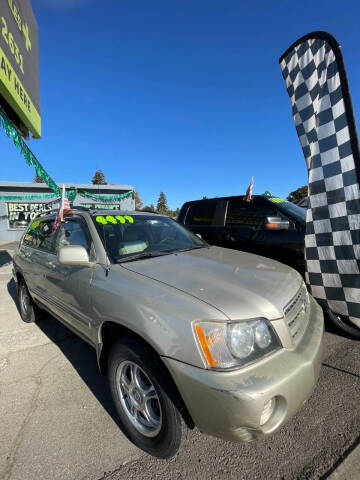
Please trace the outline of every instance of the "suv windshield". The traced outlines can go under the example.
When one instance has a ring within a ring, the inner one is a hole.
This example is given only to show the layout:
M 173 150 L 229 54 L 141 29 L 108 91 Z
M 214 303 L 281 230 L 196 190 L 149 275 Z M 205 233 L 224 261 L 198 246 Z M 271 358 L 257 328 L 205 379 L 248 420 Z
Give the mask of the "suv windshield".
M 156 215 L 103 215 L 95 214 L 92 217 L 107 252 L 115 262 L 120 262 L 162 255 L 179 251 L 183 251 L 208 246 L 205 242 L 198 237 L 181 226 L 173 220 L 168 218 Z

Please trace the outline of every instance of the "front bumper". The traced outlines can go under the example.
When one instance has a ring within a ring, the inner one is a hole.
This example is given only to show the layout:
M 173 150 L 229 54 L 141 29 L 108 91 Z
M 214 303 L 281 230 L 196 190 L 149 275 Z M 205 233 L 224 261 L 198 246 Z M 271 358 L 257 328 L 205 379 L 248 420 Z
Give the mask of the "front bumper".
M 251 441 L 274 432 L 298 411 L 312 393 L 319 375 L 322 358 L 323 316 L 321 307 L 311 298 L 311 306 L 309 323 L 306 332 L 296 349 L 283 349 L 260 361 L 247 367 L 229 372 L 219 372 L 197 368 L 169 358 L 163 358 L 174 380 L 196 426 L 204 433 L 232 441 Z M 260 418 L 265 405 L 272 397 L 276 397 L 276 405 L 274 413 L 264 425 L 260 425 Z

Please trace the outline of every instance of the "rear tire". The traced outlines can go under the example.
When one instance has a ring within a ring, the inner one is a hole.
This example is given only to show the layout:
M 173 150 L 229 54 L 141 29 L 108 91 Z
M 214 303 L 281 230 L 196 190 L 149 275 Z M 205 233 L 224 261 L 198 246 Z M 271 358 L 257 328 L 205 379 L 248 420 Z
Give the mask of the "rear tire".
M 340 315 L 335 313 L 328 309 L 326 309 L 325 312 L 327 317 L 334 326 L 338 330 L 343 334 L 351 339 L 355 339 L 360 340 L 360 328 L 353 324 L 348 320 Z
M 166 370 L 158 356 L 148 347 L 136 339 L 129 337 L 125 337 L 115 344 L 110 353 L 108 367 L 108 379 L 113 400 L 119 416 L 119 423 L 124 434 L 139 448 L 156 457 L 165 459 L 173 457 L 179 450 L 187 435 L 187 428 L 177 407 L 176 393 Z
M 41 317 L 42 311 L 37 307 L 31 297 L 28 289 L 24 280 L 21 280 L 19 285 L 18 292 L 18 296 L 20 313 L 22 320 L 26 323 L 30 323 L 38 321 Z

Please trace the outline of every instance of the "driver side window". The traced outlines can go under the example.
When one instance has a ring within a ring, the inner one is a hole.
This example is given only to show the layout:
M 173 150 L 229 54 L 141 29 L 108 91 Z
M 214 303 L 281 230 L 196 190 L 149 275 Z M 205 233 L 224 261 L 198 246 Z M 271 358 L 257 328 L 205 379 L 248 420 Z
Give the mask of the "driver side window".
M 56 253 L 58 253 L 59 249 L 67 245 L 78 245 L 84 247 L 87 251 L 89 255 L 90 261 L 94 261 L 95 253 L 94 247 L 87 234 L 84 227 L 81 223 L 81 221 L 76 219 L 77 220 L 69 220 L 65 223 L 60 226 L 56 241 Z

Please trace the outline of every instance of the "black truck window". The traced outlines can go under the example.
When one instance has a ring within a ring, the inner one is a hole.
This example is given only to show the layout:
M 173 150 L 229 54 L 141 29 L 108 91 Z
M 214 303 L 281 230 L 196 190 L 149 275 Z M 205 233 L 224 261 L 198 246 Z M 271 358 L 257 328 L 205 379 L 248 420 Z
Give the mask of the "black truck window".
M 204 202 L 194 203 L 190 205 L 189 210 L 187 214 L 185 224 L 188 225 L 211 225 L 213 222 L 216 206 L 216 201 L 202 201 Z

